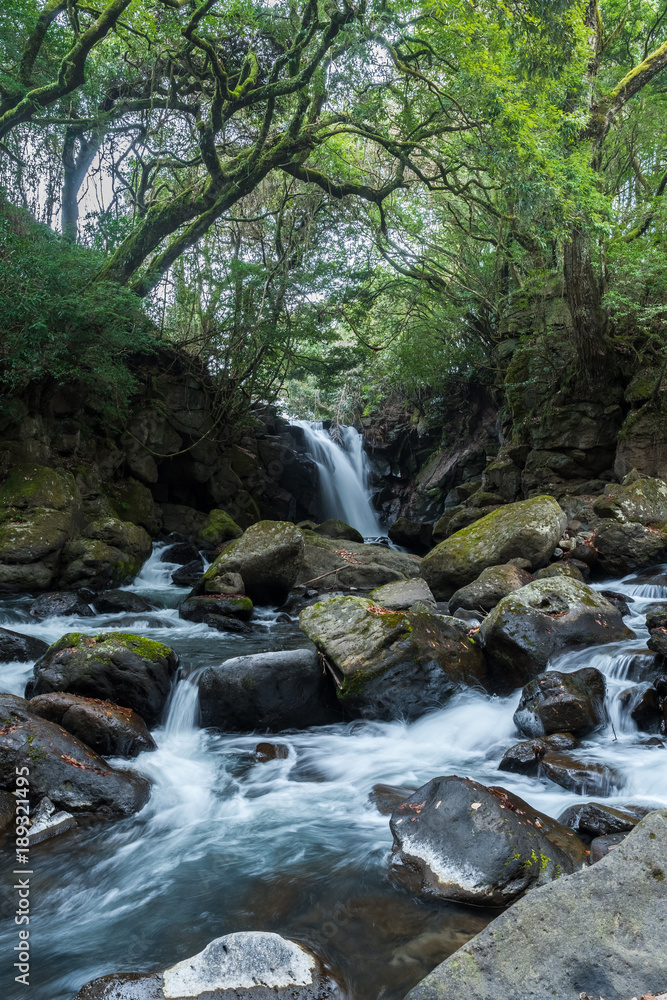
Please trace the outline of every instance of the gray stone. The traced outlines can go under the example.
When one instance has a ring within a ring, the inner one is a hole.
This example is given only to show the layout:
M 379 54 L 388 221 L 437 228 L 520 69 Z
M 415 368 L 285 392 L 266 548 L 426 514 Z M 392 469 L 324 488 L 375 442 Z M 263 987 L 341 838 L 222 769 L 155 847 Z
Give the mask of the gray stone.
M 617 833 L 626 833 L 633 829 L 649 811 L 645 807 L 625 805 L 614 807 L 607 803 L 591 802 L 586 802 L 571 806 L 558 817 L 558 821 L 580 833 L 588 836 L 597 837 Z
M 381 545 L 365 544 L 329 539 L 305 529 L 303 533 L 305 544 L 303 563 L 297 579 L 299 585 L 314 585 L 320 590 L 372 589 L 396 581 L 413 578 L 420 571 L 421 559 L 416 556 L 398 552 Z
M 28 838 L 30 847 L 66 832 L 77 825 L 75 817 L 70 813 L 63 810 L 57 810 L 55 806 L 46 795 L 32 815 Z
M 527 571 L 513 564 L 506 564 L 485 569 L 476 580 L 455 592 L 450 601 L 450 607 L 463 609 L 472 611 L 479 610 L 483 612 L 492 610 L 504 597 L 530 583 L 533 578 Z
M 628 999 L 663 992 L 667 981 L 667 950 L 663 944 L 667 917 L 667 874 L 664 867 L 667 854 L 667 810 L 649 814 L 620 845 L 598 864 L 533 891 L 512 906 L 440 965 L 408 994 L 409 1000 L 461 1000 L 469 997 L 478 1000 L 574 1000 L 582 994 L 597 997 Z
M 371 591 L 368 596 L 376 605 L 389 610 L 409 610 L 416 602 L 423 602 L 435 607 L 435 600 L 427 584 L 422 578 L 414 577 L 409 580 L 390 583 Z
M 551 671 L 541 674 L 524 687 L 519 704 L 514 715 L 514 721 L 518 729 L 528 737 L 541 737 L 556 733 L 568 732 L 578 736 L 584 736 L 602 725 L 604 721 L 604 701 L 606 686 L 604 675 L 595 668 L 588 667 L 569 673 Z
M 230 574 L 239 574 L 243 580 L 244 592 L 257 604 L 279 604 L 283 602 L 296 582 L 304 556 L 304 541 L 302 532 L 289 522 L 261 521 L 248 528 L 240 538 L 232 541 L 210 567 L 194 590 L 193 594 L 212 594 L 223 593 L 219 578 L 226 577 Z
M 48 649 L 48 644 L 36 638 L 18 633 L 0 627 L 0 662 L 28 662 L 36 660 Z

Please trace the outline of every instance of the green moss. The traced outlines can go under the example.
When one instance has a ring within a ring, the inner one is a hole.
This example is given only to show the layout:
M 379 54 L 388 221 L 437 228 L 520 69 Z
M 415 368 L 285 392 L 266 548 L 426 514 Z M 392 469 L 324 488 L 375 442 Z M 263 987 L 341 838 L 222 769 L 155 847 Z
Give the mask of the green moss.
M 240 538 L 244 531 L 225 510 L 215 509 L 209 513 L 206 524 L 198 533 L 197 537 L 200 543 L 216 547 L 229 540 Z

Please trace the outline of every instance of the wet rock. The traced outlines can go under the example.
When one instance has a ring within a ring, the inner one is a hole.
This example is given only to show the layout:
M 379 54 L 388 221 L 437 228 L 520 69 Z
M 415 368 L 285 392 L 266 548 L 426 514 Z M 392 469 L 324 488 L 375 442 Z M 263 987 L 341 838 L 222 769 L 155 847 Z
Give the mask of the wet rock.
M 231 542 L 213 563 L 194 589 L 193 594 L 218 594 L 224 592 L 218 579 L 230 573 L 239 574 L 243 580 L 245 593 L 257 604 L 282 604 L 295 584 L 303 561 L 304 543 L 302 532 L 289 522 L 261 521 L 247 529 L 241 538 Z
M 75 593 L 65 592 L 55 592 L 42 595 L 30 605 L 29 613 L 34 617 L 42 620 L 50 617 L 61 616 L 93 617 L 94 613 L 90 606 Z
M 395 877 L 409 888 L 423 895 L 479 905 L 502 906 L 515 900 L 530 888 L 545 884 L 578 867 L 571 856 L 546 837 L 540 816 L 527 803 L 501 788 L 488 788 L 470 779 L 453 776 L 435 778 L 419 789 L 393 812 L 390 824 L 394 840 L 392 870 Z M 562 828 L 560 832 L 564 843 L 576 843 L 570 831 Z
M 38 804 L 46 795 L 57 808 L 74 814 L 89 813 L 110 817 L 125 816 L 138 811 L 148 799 L 150 784 L 146 778 L 135 772 L 115 769 L 82 742 L 58 726 L 32 714 L 29 702 L 11 695 L 0 695 L 0 723 L 2 735 L 0 742 L 0 788 L 10 792 L 15 790 L 17 768 L 29 767 L 29 793 L 31 806 Z
M 200 553 L 194 544 L 188 540 L 175 542 L 164 549 L 160 556 L 160 562 L 175 563 L 183 566 L 188 564 L 195 559 L 199 559 L 203 563 Z
M 528 559 L 532 568 L 537 568 L 550 558 L 561 537 L 568 519 L 553 497 L 539 496 L 530 499 L 501 507 L 438 544 L 423 560 L 421 575 L 425 578 L 437 599 L 449 599 L 460 588 L 474 581 L 484 569 L 506 563 L 516 557 Z
M 599 837 L 617 833 L 626 833 L 633 829 L 650 810 L 643 807 L 635 806 L 623 806 L 613 807 L 607 803 L 587 802 L 569 807 L 557 818 L 560 823 L 571 828 L 580 834 L 591 837 Z
M 601 590 L 598 592 L 617 609 L 623 617 L 629 616 L 631 612 L 629 605 L 634 603 L 634 598 L 611 590 Z
M 661 992 L 667 980 L 667 952 L 664 947 L 664 920 L 667 909 L 667 882 L 664 859 L 667 852 L 667 811 L 652 813 L 603 861 L 528 895 L 513 905 L 438 967 L 411 991 L 405 1000 L 443 1000 L 447 998 L 486 1000 L 504 998 L 572 1000 L 581 995 L 628 998 Z
M 664 657 L 667 656 L 667 608 L 663 606 L 659 606 L 652 609 L 646 617 L 646 624 L 649 630 L 650 636 L 648 643 L 648 648 Z
M 141 613 L 153 610 L 155 606 L 140 595 L 131 592 L 119 590 L 109 590 L 96 595 L 92 601 L 95 611 L 100 614 L 113 613 Z
M 265 1000 L 269 997 L 279 1000 L 344 1000 L 345 992 L 327 968 L 305 947 L 273 933 L 263 932 L 239 932 L 215 939 L 201 952 L 159 973 L 148 974 L 132 973 L 110 975 L 92 981 L 80 990 L 74 1000 L 162 1000 L 166 997 L 176 1000 L 191 1000 L 194 996 L 212 1000 Z
M 108 702 L 69 693 L 56 692 L 36 696 L 29 701 L 29 709 L 33 714 L 59 725 L 85 743 L 102 756 L 118 756 L 132 758 L 142 752 L 156 750 L 156 744 L 143 719 L 133 710 Z
M 372 589 L 396 581 L 410 579 L 419 573 L 421 561 L 417 556 L 397 552 L 380 545 L 366 544 L 328 539 L 309 531 L 304 531 L 305 547 L 303 564 L 296 583 L 307 586 L 314 584 L 321 590 Z
M 514 715 L 514 721 L 520 732 L 530 737 L 542 737 L 550 734 L 568 732 L 580 737 L 593 731 L 604 723 L 604 700 L 606 688 L 604 675 L 595 668 L 587 667 L 571 673 L 552 671 L 541 674 L 524 687 L 518 707 Z
M 540 760 L 540 773 L 562 787 L 582 795 L 609 795 L 613 789 L 620 789 L 623 785 L 623 779 L 614 769 L 604 764 L 593 761 L 584 761 L 564 752 L 549 752 Z
M 0 628 L 0 663 L 13 662 L 28 662 L 36 660 L 48 649 L 48 644 L 34 637 L 20 634 L 8 629 Z
M 381 815 L 391 815 L 397 807 L 410 798 L 416 790 L 415 786 L 395 786 L 383 784 L 375 784 L 369 795 L 369 800 L 377 809 Z
M 413 521 L 405 517 L 399 517 L 389 528 L 388 533 L 390 540 L 397 545 L 403 546 L 420 554 L 427 552 L 433 544 L 433 527 L 430 523 Z
M 503 693 L 521 686 L 544 670 L 551 658 L 567 649 L 612 642 L 635 637 L 633 632 L 626 627 L 618 610 L 596 591 L 586 585 L 567 578 L 533 581 L 502 600 L 482 623 L 481 634 L 489 670 L 490 684 L 494 690 Z
M 203 574 L 204 568 L 204 563 L 202 558 L 198 557 L 173 572 L 171 576 L 172 581 L 176 586 L 183 587 L 187 586 L 191 587 L 195 586 Z
M 232 658 L 217 666 L 207 667 L 199 680 L 199 700 L 202 726 L 216 728 L 227 732 L 274 731 L 328 724 L 340 718 L 331 676 L 323 667 L 315 651 L 300 649 L 253 654 Z
M 508 749 L 505 753 L 498 767 L 501 770 L 533 776 L 538 774 L 540 761 L 549 752 L 555 750 L 568 750 L 576 748 L 580 742 L 570 733 L 556 733 L 551 735 L 532 740 L 519 742 Z
M 243 621 L 249 620 L 253 611 L 253 604 L 249 597 L 235 594 L 211 594 L 204 596 L 190 597 L 184 601 L 179 610 L 179 616 L 185 620 L 199 622 L 204 621 L 211 617 L 237 618 Z
M 318 525 L 313 529 L 315 533 L 331 539 L 338 539 L 362 543 L 364 542 L 364 537 L 359 531 L 339 519 L 331 518 Z
M 69 633 L 53 644 L 35 665 L 34 676 L 25 687 L 27 698 L 58 691 L 67 692 L 111 702 L 133 709 L 151 726 L 158 723 L 171 690 L 171 682 L 178 665 L 178 658 L 174 651 L 161 643 L 129 633 L 107 632 L 94 635 Z
M 31 817 L 31 824 L 28 837 L 30 847 L 66 832 L 77 825 L 75 817 L 70 813 L 62 810 L 58 810 L 48 797 L 44 797 Z
M 638 684 L 620 694 L 619 699 L 624 710 L 643 732 L 664 733 L 667 719 L 667 678 L 661 677 L 651 683 L 647 681 Z
M 58 579 L 60 585 L 66 588 L 85 587 L 96 589 L 123 585 L 133 580 L 153 550 L 150 536 L 144 528 L 125 521 L 107 517 L 89 523 L 80 536 L 67 543 L 62 554 L 62 562 Z
M 550 565 L 539 570 L 535 573 L 535 578 L 539 580 L 557 577 L 565 577 L 576 580 L 580 582 L 584 582 L 584 575 L 578 567 L 568 560 L 550 564 Z
M 435 601 L 430 589 L 424 580 L 418 577 L 413 577 L 412 579 L 391 583 L 375 589 L 369 593 L 368 599 L 381 608 L 396 611 L 409 610 L 416 602 L 423 602 L 429 605 L 429 611 L 433 611 L 435 607 Z
M 484 612 L 492 610 L 504 597 L 531 582 L 533 578 L 526 570 L 511 564 L 486 568 L 475 581 L 456 591 L 450 600 L 450 607 L 473 611 L 478 610 Z
M 667 532 L 661 529 L 649 527 L 634 523 L 622 524 L 610 520 L 600 522 L 595 539 L 595 544 L 599 553 L 599 565 L 604 573 L 613 577 L 622 577 L 638 569 L 662 562 L 667 558 Z
M 266 763 L 274 760 L 285 759 L 289 758 L 289 748 L 282 744 L 276 744 L 265 742 L 260 742 L 256 747 L 254 752 L 255 758 L 258 763 Z
M 419 612 L 390 612 L 379 609 L 371 600 L 350 596 L 330 598 L 306 608 L 300 613 L 300 628 L 316 645 L 332 666 L 338 679 L 337 695 L 346 712 L 353 716 L 374 719 L 415 718 L 443 703 L 458 687 L 468 685 L 484 686 L 485 666 L 479 643 L 463 623 L 438 615 Z
M 621 833 L 611 834 L 594 838 L 591 842 L 591 853 L 590 858 L 591 864 L 595 864 L 604 858 L 625 840 L 626 834 Z

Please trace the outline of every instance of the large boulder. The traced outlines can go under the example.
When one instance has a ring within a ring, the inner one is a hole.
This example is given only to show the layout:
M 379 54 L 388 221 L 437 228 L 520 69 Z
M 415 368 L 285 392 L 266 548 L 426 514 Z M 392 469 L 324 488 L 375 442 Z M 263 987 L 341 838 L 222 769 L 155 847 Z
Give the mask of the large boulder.
M 246 594 L 257 604 L 279 604 L 283 602 L 296 582 L 303 559 L 304 543 L 302 532 L 289 522 L 261 521 L 248 528 L 240 538 L 231 542 L 212 564 L 194 589 L 193 594 L 223 594 L 226 590 L 218 578 L 231 574 L 239 574 L 243 581 Z
M 159 532 L 162 525 L 162 512 L 154 500 L 149 488 L 135 479 L 130 478 L 106 486 L 106 495 L 114 512 L 119 519 L 142 527 L 154 538 Z
M 606 688 L 604 675 L 596 668 L 586 667 L 570 673 L 551 671 L 539 675 L 524 687 L 519 704 L 514 714 L 515 725 L 526 736 L 535 738 L 566 732 L 579 736 L 584 736 L 600 727 L 605 722 L 604 703 Z
M 34 676 L 27 684 L 26 697 L 61 691 L 112 702 L 133 709 L 151 726 L 158 723 L 171 690 L 171 683 L 178 664 L 178 658 L 174 651 L 161 643 L 129 633 L 106 632 L 95 635 L 69 633 L 53 644 L 35 665 Z
M 520 687 L 545 670 L 551 658 L 567 649 L 612 642 L 635 637 L 633 632 L 624 625 L 620 612 L 596 591 L 584 584 L 568 578 L 556 578 L 532 582 L 504 598 L 485 619 L 480 630 L 487 660 L 490 684 L 493 690 L 504 693 Z
M 75 1000 L 165 1000 L 190 1000 L 199 996 L 204 1000 L 341 1000 L 347 995 L 327 968 L 304 946 L 273 933 L 253 931 L 228 934 L 214 940 L 201 952 L 157 973 L 125 973 L 108 975 L 90 982 L 79 991 Z
M 624 576 L 636 570 L 662 562 L 667 558 L 667 530 L 646 526 L 636 523 L 618 523 L 612 520 L 604 520 L 598 525 L 595 540 L 595 544 L 599 554 L 599 566 L 605 574 L 614 577 Z
M 31 463 L 23 463 L 12 468 L 0 490 L 0 590 L 15 592 L 47 590 L 55 582 L 63 549 L 75 530 L 81 503 L 79 491 L 71 473 L 58 471 Z
M 486 567 L 505 564 L 516 558 L 526 559 L 534 570 L 549 561 L 567 523 L 567 517 L 555 499 L 549 496 L 538 496 L 530 499 L 501 507 L 442 541 L 423 559 L 422 573 L 438 600 L 447 600 L 460 588 L 476 579 Z
M 89 747 L 60 727 L 33 714 L 28 701 L 11 695 L 0 695 L 0 723 L 2 735 L 0 742 L 0 788 L 12 792 L 16 790 L 18 769 L 27 767 L 29 771 L 29 797 L 31 805 L 35 805 L 47 796 L 55 806 L 72 813 L 91 813 L 111 817 L 130 815 L 140 809 L 148 799 L 151 784 L 146 778 L 134 772 L 115 769 Z
M 664 946 L 664 929 L 667 918 L 667 879 L 664 866 L 667 853 L 667 810 L 649 814 L 610 855 L 594 865 L 528 894 L 489 924 L 487 928 L 460 948 L 409 993 L 407 1000 L 441 1000 L 519 998 L 523 1000 L 573 1000 L 580 995 L 610 998 L 629 998 L 663 993 L 667 982 L 667 950 Z
M 219 665 L 208 667 L 199 680 L 199 698 L 201 725 L 230 732 L 274 731 L 328 724 L 341 718 L 332 677 L 323 667 L 316 652 L 309 648 L 252 654 L 233 658 Z
M 318 590 L 372 589 L 396 581 L 412 578 L 419 573 L 421 562 L 419 557 L 397 552 L 382 545 L 364 544 L 327 538 L 309 530 L 304 530 L 305 549 L 303 563 L 296 582 L 300 585 L 316 586 Z
M 455 609 L 490 611 L 506 596 L 524 586 L 533 579 L 530 573 L 516 565 L 508 564 L 486 568 L 477 579 L 456 591 L 450 600 L 450 608 Z
M 94 613 L 90 606 L 76 593 L 68 592 L 54 592 L 43 594 L 32 603 L 28 612 L 34 617 L 41 620 L 51 617 L 62 616 L 93 617 Z
M 316 526 L 312 529 L 315 533 L 331 539 L 336 539 L 352 541 L 359 543 L 364 543 L 364 536 L 356 529 L 340 519 L 330 518 Z
M 64 587 L 86 587 L 97 589 L 119 586 L 133 580 L 152 551 L 151 537 L 143 527 L 124 521 L 107 517 L 89 523 L 80 536 L 67 543 L 62 554 L 62 566 L 59 573 L 59 584 Z
M 502 788 L 489 788 L 471 779 L 452 776 L 434 778 L 415 792 L 393 811 L 390 824 L 394 840 L 392 869 L 395 877 L 413 891 L 428 896 L 477 905 L 502 906 L 514 901 L 529 889 L 546 884 L 586 863 L 585 848 L 569 830 L 537 812 L 521 799 Z M 547 825 L 560 843 L 556 845 L 546 832 Z
M 611 487 L 608 492 L 596 499 L 592 505 L 594 513 L 601 518 L 614 520 L 620 523 L 635 522 L 644 525 L 658 524 L 667 521 L 667 483 L 660 479 L 650 478 L 641 478 L 627 484 Z
M 337 695 L 345 711 L 354 716 L 376 719 L 415 718 L 440 705 L 461 685 L 483 686 L 485 681 L 485 665 L 479 644 L 463 624 L 454 619 L 423 612 L 394 612 L 380 608 L 371 600 L 350 596 L 333 597 L 308 607 L 300 613 L 300 626 L 331 665 L 338 678 Z
M 418 576 L 408 580 L 389 583 L 370 592 L 368 596 L 373 603 L 382 608 L 397 611 L 409 610 L 417 601 L 432 605 L 435 610 L 435 599 L 424 579 Z
M 143 719 L 131 709 L 122 707 L 110 702 L 62 692 L 37 695 L 28 702 L 28 708 L 31 713 L 60 726 L 89 746 L 101 756 L 118 756 L 132 758 L 142 752 L 156 750 L 156 745 Z
M 0 663 L 13 662 L 29 662 L 38 659 L 48 648 L 48 644 L 39 639 L 12 631 L 4 628 L 0 628 Z

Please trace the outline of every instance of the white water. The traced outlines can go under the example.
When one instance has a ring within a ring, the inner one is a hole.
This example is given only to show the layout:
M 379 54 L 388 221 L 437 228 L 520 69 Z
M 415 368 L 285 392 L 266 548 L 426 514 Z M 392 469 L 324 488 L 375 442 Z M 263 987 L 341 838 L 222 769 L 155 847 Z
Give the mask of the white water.
M 316 463 L 318 471 L 321 503 L 325 519 L 337 518 L 357 529 L 366 538 L 373 538 L 384 534 L 370 500 L 370 464 L 363 446 L 362 435 L 352 426 L 337 425 L 342 439 L 338 444 L 321 424 L 296 419 L 293 423 L 304 431 L 308 456 Z
M 159 545 L 133 588 L 161 606 L 149 614 L 37 620 L 28 617 L 29 599 L 0 603 L 0 624 L 52 641 L 69 631 L 95 632 L 121 627 L 168 643 L 180 653 L 182 666 L 163 725 L 155 731 L 158 751 L 113 764 L 147 773 L 153 783 L 151 798 L 140 814 L 125 821 L 78 830 L 33 848 L 35 916 L 31 1000 L 71 1000 L 86 980 L 115 971 L 161 969 L 198 952 L 216 935 L 247 929 L 274 930 L 307 942 L 342 967 L 351 984 L 354 1000 L 376 1000 L 382 988 L 386 1000 L 398 1000 L 424 973 L 485 924 L 489 914 L 452 905 L 418 902 L 388 882 L 387 863 L 392 843 L 388 822 L 367 799 L 374 783 L 418 786 L 438 775 L 456 774 L 507 787 L 553 817 L 582 798 L 542 778 L 528 778 L 496 770 L 504 751 L 519 738 L 512 719 L 520 693 L 502 699 L 467 690 L 416 722 L 354 722 L 267 737 L 289 748 L 288 757 L 259 765 L 252 754 L 261 735 L 224 735 L 198 729 L 196 677 L 205 666 L 245 652 L 307 644 L 293 625 L 278 623 L 270 612 L 260 617 L 251 636 L 226 635 L 178 618 L 174 605 L 184 594 L 168 582 L 173 566 L 161 562 Z M 636 682 L 627 676 L 632 658 L 645 648 L 644 614 L 656 600 L 667 600 L 667 588 L 648 580 L 615 582 L 612 589 L 637 596 L 628 622 L 639 638 L 567 654 L 550 665 L 566 671 L 593 664 L 607 676 L 610 725 L 584 741 L 580 753 L 616 768 L 623 775 L 624 787 L 610 793 L 615 804 L 634 803 L 652 807 L 667 804 L 667 751 L 642 748 L 636 725 L 620 710 L 618 694 Z M 1 688 L 21 695 L 32 665 L 0 665 Z M 10 954 L 15 928 L 7 920 L 0 936 L 0 955 Z M 23 996 L 9 985 L 8 1000 Z

